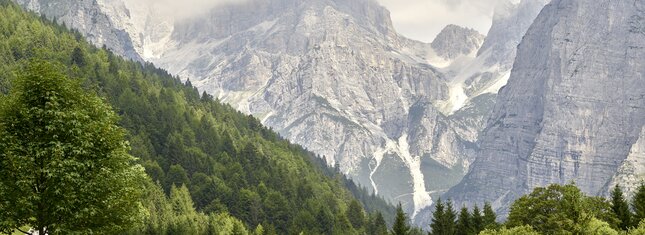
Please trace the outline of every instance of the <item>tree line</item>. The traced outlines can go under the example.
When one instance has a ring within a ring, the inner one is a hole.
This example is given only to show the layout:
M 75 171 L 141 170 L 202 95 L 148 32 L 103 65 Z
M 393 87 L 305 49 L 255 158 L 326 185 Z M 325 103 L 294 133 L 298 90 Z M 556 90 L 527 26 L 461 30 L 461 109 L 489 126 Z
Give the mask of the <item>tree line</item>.
M 645 234 L 645 183 L 641 183 L 631 200 L 627 199 L 620 186 L 616 185 L 613 189 L 609 199 L 602 197 L 586 196 L 575 184 L 561 185 L 555 184 L 544 187 L 535 188 L 530 194 L 524 196 L 513 202 L 507 220 L 503 223 L 498 223 L 497 216 L 490 203 L 485 203 L 483 211 L 476 205 L 470 210 L 464 206 L 457 214 L 451 201 L 444 202 L 439 198 L 435 204 L 433 218 L 429 225 L 430 230 L 429 235 L 492 235 L 497 234 L 507 235 L 569 234 L 592 234 L 607 235 L 632 234 L 637 235 Z M 403 211 L 399 210 L 394 224 L 393 233 L 397 235 L 420 234 L 412 229 L 405 218 Z

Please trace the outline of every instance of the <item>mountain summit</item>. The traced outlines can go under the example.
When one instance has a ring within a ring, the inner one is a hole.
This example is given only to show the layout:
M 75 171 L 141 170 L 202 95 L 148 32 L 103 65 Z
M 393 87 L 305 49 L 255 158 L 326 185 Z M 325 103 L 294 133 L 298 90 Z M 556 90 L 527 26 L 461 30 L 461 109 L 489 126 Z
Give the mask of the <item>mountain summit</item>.
M 459 56 L 464 55 L 468 55 L 478 50 L 481 46 L 485 38 L 486 37 L 475 30 L 454 25 L 448 25 L 440 32 L 431 44 L 432 47 L 439 56 L 448 60 L 455 59 Z

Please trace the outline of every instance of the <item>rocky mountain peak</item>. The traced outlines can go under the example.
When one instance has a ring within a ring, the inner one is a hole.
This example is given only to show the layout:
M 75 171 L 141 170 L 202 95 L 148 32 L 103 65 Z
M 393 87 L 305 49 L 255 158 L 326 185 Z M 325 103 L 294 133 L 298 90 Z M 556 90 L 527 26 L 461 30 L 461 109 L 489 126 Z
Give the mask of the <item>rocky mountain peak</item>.
M 452 24 L 445 27 L 437 36 L 431 44 L 432 47 L 438 55 L 445 59 L 450 60 L 454 59 L 462 55 L 468 55 L 478 50 L 486 37 L 473 29 L 457 26 Z
M 206 16 L 197 16 L 177 21 L 173 37 L 179 41 L 185 41 L 189 39 L 195 39 L 203 41 L 225 38 L 235 34 L 247 31 L 260 24 L 279 21 L 285 24 L 295 24 L 304 19 L 308 11 L 318 12 L 315 17 L 335 17 L 327 8 L 332 8 L 345 17 L 348 24 L 350 20 L 363 27 L 391 37 L 395 35 L 391 20 L 389 11 L 380 5 L 374 0 L 354 0 L 350 1 L 342 0 L 250 0 L 236 3 L 231 3 L 216 7 L 209 11 Z M 210 19 L 205 21 L 204 17 Z
M 604 195 L 608 190 L 608 186 L 617 183 L 634 183 L 636 176 L 643 176 L 643 167 L 639 166 L 645 157 L 642 150 L 643 128 L 645 124 L 645 88 L 643 79 L 645 74 L 645 3 L 640 0 L 613 1 L 609 0 L 554 0 L 545 7 L 531 26 L 520 44 L 508 84 L 500 91 L 494 111 L 480 140 L 481 148 L 470 171 L 461 183 L 451 189 L 446 196 L 454 199 L 458 202 L 481 203 L 488 200 L 504 214 L 511 202 L 534 188 L 554 183 L 564 184 L 573 181 L 584 192 L 591 195 Z

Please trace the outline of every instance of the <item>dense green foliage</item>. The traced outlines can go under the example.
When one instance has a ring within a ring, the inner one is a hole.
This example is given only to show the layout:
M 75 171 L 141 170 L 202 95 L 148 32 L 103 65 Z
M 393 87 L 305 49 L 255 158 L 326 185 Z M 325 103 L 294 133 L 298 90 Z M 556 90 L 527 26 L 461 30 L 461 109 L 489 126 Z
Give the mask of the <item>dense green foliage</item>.
M 146 178 L 142 166 L 134 164 L 135 158 L 128 154 L 128 146 L 125 140 L 125 131 L 117 126 L 118 117 L 105 102 L 95 95 L 84 92 L 79 83 L 68 78 L 47 62 L 36 61 L 23 68 L 15 81 L 10 95 L 0 98 L 0 199 L 0 231 L 9 232 L 26 225 L 35 227 L 40 234 L 71 233 L 115 233 L 133 226 L 142 218 L 143 208 L 139 200 L 141 183 Z
M 402 208 L 401 204 L 399 203 L 397 207 L 397 211 L 396 215 L 391 234 L 394 235 L 408 235 L 411 229 L 407 220 L 407 217 Z
M 545 188 L 536 188 L 532 193 L 521 198 L 514 202 L 507 222 L 505 226 L 510 228 L 524 226 L 530 226 L 537 232 L 541 234 L 644 234 L 645 220 L 639 219 L 640 223 L 622 223 L 622 221 L 635 221 L 629 218 L 637 218 L 638 213 L 635 206 L 632 213 L 627 206 L 627 203 L 619 186 L 613 189 L 611 202 L 603 198 L 586 196 L 573 184 L 568 185 L 551 185 Z M 632 205 L 644 203 L 645 199 L 639 198 L 638 193 L 642 191 L 645 192 L 645 187 L 641 186 L 632 199 Z
M 632 208 L 634 212 L 633 216 L 633 226 L 637 226 L 639 222 L 645 220 L 645 182 L 643 182 L 638 188 L 632 200 Z
M 514 227 L 510 229 L 504 228 L 506 227 L 497 230 L 491 229 L 487 229 L 481 232 L 480 235 L 540 235 L 540 233 L 536 232 L 531 226 L 525 225 L 526 226 L 522 226 Z
M 497 222 L 497 216 L 493 209 L 492 210 L 492 205 L 488 202 L 486 202 L 484 206 L 483 215 L 482 219 L 483 223 L 482 227 L 485 229 L 495 229 L 500 226 Z
M 187 187 L 183 186 L 180 187 L 172 186 L 168 198 L 159 185 L 155 185 L 149 181 L 145 188 L 145 194 L 143 202 L 148 209 L 149 207 L 148 215 L 144 221 L 143 225 L 129 231 L 128 234 L 147 234 L 151 235 L 160 234 L 253 234 L 254 232 L 248 231 L 244 223 L 225 212 L 205 214 L 195 210 L 193 202 Z M 265 231 L 260 224 L 255 231 L 263 231 L 258 234 L 259 235 L 269 231 Z
M 245 228 L 257 228 L 267 234 L 277 233 L 336 234 L 357 234 L 368 230 L 381 232 L 384 227 L 384 219 L 392 218 L 394 209 L 382 200 L 357 186 L 333 169 L 329 169 L 317 157 L 298 146 L 290 144 L 251 116 L 244 115 L 204 94 L 199 94 L 196 89 L 150 64 L 142 64 L 121 59 L 105 49 L 97 49 L 86 43 L 80 35 L 23 11 L 7 0 L 0 0 L 0 93 L 9 91 L 18 71 L 23 69 L 25 61 L 37 59 L 62 64 L 62 74 L 78 81 L 88 91 L 95 92 L 106 99 L 121 117 L 119 125 L 128 131 L 127 138 L 131 145 L 131 154 L 139 159 L 146 172 L 158 186 L 150 183 L 141 198 L 147 211 L 144 225 L 132 233 L 165 234 L 178 231 L 204 233 L 225 223 L 231 229 L 242 230 L 237 221 L 241 221 Z M 365 211 L 371 213 L 363 219 L 347 218 Z M 361 202 L 362 206 L 350 205 L 357 199 Z M 373 214 L 380 210 L 384 214 Z
M 458 216 L 458 218 L 456 222 L 456 234 L 459 235 L 464 235 L 477 234 L 473 225 L 473 221 L 470 213 L 466 207 L 462 207 Z
M 631 214 L 627 200 L 624 196 L 621 188 L 617 184 L 611 194 L 611 205 L 612 211 L 620 221 L 619 228 L 623 230 L 626 230 L 631 227 L 632 223 Z
M 446 234 L 454 234 L 456 229 L 455 224 L 454 217 L 447 215 L 451 209 L 446 207 L 446 205 L 442 201 L 440 197 L 435 204 L 435 210 L 433 214 L 433 218 L 430 226 L 431 228 L 431 233 L 435 235 Z
M 476 204 L 473 209 L 472 216 L 472 226 L 474 233 L 474 234 L 478 234 L 480 231 L 484 230 L 485 226 L 483 219 L 483 215 L 482 215 L 480 210 L 478 206 Z
M 586 226 L 595 218 L 604 220 L 614 226 L 617 220 L 611 210 L 611 206 L 604 198 L 590 197 L 586 196 L 574 185 L 559 185 L 555 184 L 544 188 L 538 187 L 530 194 L 522 197 L 513 203 L 506 225 L 510 227 L 529 225 L 533 227 L 538 232 L 550 234 L 559 234 L 566 231 L 580 234 L 585 226 Z
M 430 225 L 431 230 L 430 234 L 442 235 L 471 234 L 588 234 L 608 235 L 619 234 L 634 234 L 645 235 L 645 220 L 639 217 L 639 208 L 645 208 L 645 184 L 641 184 L 631 201 L 632 209 L 629 208 L 628 200 L 624 196 L 620 187 L 616 186 L 611 194 L 611 201 L 601 197 L 591 197 L 584 194 L 574 184 L 564 185 L 553 184 L 547 187 L 534 188 L 533 192 L 520 198 L 513 203 L 507 221 L 501 227 L 496 221 L 496 215 L 490 203 L 486 203 L 482 214 L 478 206 L 474 206 L 471 213 L 466 207 L 462 208 L 456 221 L 450 201 L 444 204 L 439 198 L 436 204 L 432 221 Z
M 463 235 L 478 234 L 486 228 L 491 229 L 497 228 L 496 215 L 493 211 L 489 203 L 485 204 L 484 214 L 483 215 L 478 206 L 474 206 L 471 213 L 466 207 L 462 207 L 459 214 L 456 215 L 451 201 L 449 199 L 445 205 L 439 197 L 435 205 L 433 214 L 433 218 L 430 225 L 431 230 L 430 234 L 437 235 L 443 235 L 450 234 Z
M 377 211 L 377 213 L 372 214 L 369 219 L 366 231 L 367 234 L 374 235 L 387 235 L 388 233 L 388 229 L 385 221 L 381 213 Z

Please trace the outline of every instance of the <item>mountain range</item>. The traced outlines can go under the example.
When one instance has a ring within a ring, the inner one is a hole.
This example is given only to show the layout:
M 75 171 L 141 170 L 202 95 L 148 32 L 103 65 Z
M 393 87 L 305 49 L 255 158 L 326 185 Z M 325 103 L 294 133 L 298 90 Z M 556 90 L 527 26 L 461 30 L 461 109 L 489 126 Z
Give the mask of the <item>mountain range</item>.
M 427 223 L 432 202 L 439 195 L 454 199 L 457 204 L 471 205 L 491 201 L 500 212 L 505 212 L 510 202 L 537 186 L 575 181 L 585 193 L 604 195 L 617 181 L 633 189 L 644 173 L 643 68 L 644 2 L 639 0 L 612 1 L 572 0 L 527 0 L 502 2 L 496 7 L 491 29 L 485 36 L 474 30 L 454 25 L 447 26 L 431 44 L 409 39 L 397 33 L 386 9 L 373 0 L 252 0 L 222 5 L 194 16 L 179 18 L 165 17 L 157 7 L 130 0 L 16 0 L 20 5 L 75 28 L 92 42 L 133 60 L 151 62 L 243 112 L 254 116 L 286 138 L 319 155 L 331 166 L 335 165 L 359 184 L 393 202 L 401 202 L 419 224 Z

